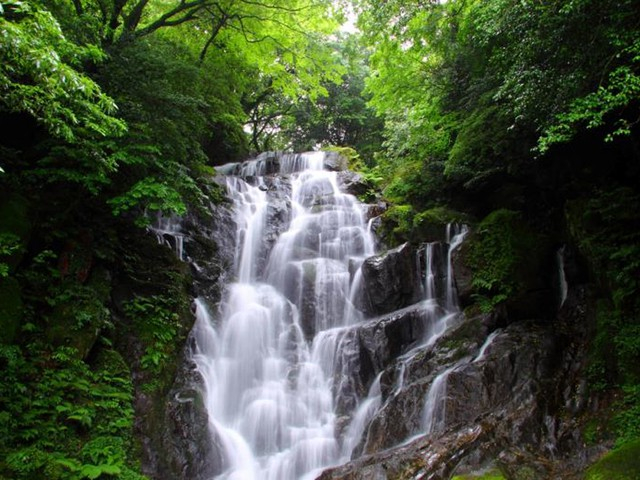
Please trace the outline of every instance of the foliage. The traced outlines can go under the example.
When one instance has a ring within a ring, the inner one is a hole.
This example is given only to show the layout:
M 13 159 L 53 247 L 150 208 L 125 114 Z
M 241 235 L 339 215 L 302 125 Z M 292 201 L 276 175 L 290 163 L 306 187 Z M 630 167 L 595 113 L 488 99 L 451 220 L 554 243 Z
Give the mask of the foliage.
M 606 81 L 599 85 L 597 90 L 572 101 L 567 111 L 557 115 L 555 122 L 550 125 L 538 141 L 538 150 L 542 153 L 547 152 L 551 145 L 571 140 L 579 129 L 593 129 L 607 125 L 608 132 L 605 137 L 606 141 L 611 142 L 616 136 L 627 136 L 631 134 L 631 130 L 638 122 L 638 118 L 629 118 L 625 112 L 628 106 L 637 104 L 640 94 L 640 31 L 636 30 L 629 32 L 611 32 L 612 42 L 618 50 L 611 59 L 617 66 L 608 72 Z
M 128 317 L 134 322 L 135 328 L 140 336 L 143 343 L 146 347 L 140 363 L 144 369 L 159 372 L 165 368 L 165 363 L 173 358 L 176 347 L 175 338 L 179 330 L 179 318 L 175 310 L 175 300 L 168 299 L 160 296 L 153 296 L 149 297 L 138 297 L 126 304 L 125 311 Z
M 482 185 L 476 178 L 499 172 L 525 176 L 531 167 L 536 146 L 538 154 L 548 151 L 550 145 L 570 140 L 580 129 L 603 126 L 609 138 L 630 134 L 638 116 L 638 11 L 636 2 L 582 0 L 559 2 L 457 0 L 445 2 L 379 2 L 359 0 L 359 23 L 366 44 L 371 48 L 371 74 L 367 80 L 367 88 L 372 97 L 370 103 L 385 118 L 386 162 L 390 164 L 391 178 L 404 177 L 405 164 L 413 164 L 416 172 L 426 165 L 440 162 L 445 182 L 434 183 L 428 191 L 420 183 L 404 182 L 405 190 L 396 190 L 402 201 L 414 204 L 433 194 L 442 195 L 455 186 L 470 190 Z
M 247 99 L 265 83 L 278 99 L 315 98 L 326 90 L 322 82 L 339 80 L 341 69 L 324 40 L 336 27 L 332 2 L 285 1 L 263 2 L 199 0 L 177 4 L 127 0 L 119 2 L 48 0 L 27 3 L 18 0 L 3 2 L 0 30 L 5 40 L 0 47 L 2 66 L 0 73 L 0 115 L 11 121 L 18 120 L 31 130 L 29 119 L 37 120 L 48 130 L 46 135 L 10 142 L 11 159 L 2 167 L 11 175 L 2 179 L 34 189 L 46 181 L 55 192 L 69 187 L 79 197 L 89 193 L 111 203 L 114 213 L 132 212 L 139 217 L 157 210 L 183 214 L 186 204 L 205 206 L 205 193 L 217 189 L 205 173 L 207 163 L 220 163 L 247 150 L 242 127 L 252 106 L 260 104 Z
M 0 35 L 3 40 L 0 44 L 0 78 L 1 108 L 14 112 L 27 112 L 43 124 L 51 134 L 69 141 L 85 136 L 121 134 L 125 124 L 113 117 L 116 107 L 112 99 L 103 93 L 99 85 L 82 72 L 82 64 L 87 61 L 96 62 L 104 59 L 104 53 L 96 46 L 80 46 L 68 40 L 63 33 L 58 22 L 50 12 L 39 7 L 37 3 L 14 0 L 1 2 Z
M 500 209 L 491 213 L 480 222 L 468 243 L 468 263 L 473 272 L 472 286 L 476 292 L 475 299 L 480 306 L 481 310 L 487 312 L 510 299 L 517 294 L 520 288 L 520 273 L 537 244 L 536 236 L 525 227 L 518 212 L 505 209 Z
M 619 447 L 632 442 L 640 437 L 640 386 L 636 383 L 627 385 L 623 389 L 624 398 L 616 406 L 616 413 L 613 419 L 613 424 L 617 435 L 616 444 Z
M 3 260 L 3 257 L 8 257 L 20 250 L 22 247 L 20 241 L 20 237 L 14 234 L 10 233 L 0 232 L 0 260 Z M 0 261 L 0 277 L 7 277 L 9 273 L 9 264 Z
M 368 96 L 364 92 L 365 77 L 368 73 L 366 50 L 361 49 L 357 35 L 343 35 L 330 45 L 336 53 L 342 67 L 346 70 L 339 83 L 326 81 L 322 84 L 327 91 L 316 99 L 306 98 L 294 103 L 280 124 L 279 138 L 284 147 L 296 151 L 311 150 L 318 147 L 325 148 L 332 145 L 352 148 L 359 152 L 367 166 L 372 166 L 374 153 L 380 149 L 383 122 L 367 104 Z
M 67 480 L 94 479 L 103 474 L 117 474 L 129 472 L 131 478 L 144 479 L 130 469 L 135 467 L 130 456 L 133 423 L 132 388 L 129 371 L 119 355 L 113 350 L 105 350 L 92 369 L 77 357 L 77 352 L 67 346 L 51 350 L 46 345 L 35 342 L 23 348 L 16 346 L 0 346 L 0 357 L 4 373 L 0 386 L 0 396 L 3 406 L 0 418 L 1 439 L 0 448 L 7 460 L 0 463 L 0 472 L 17 480 L 39 478 Z

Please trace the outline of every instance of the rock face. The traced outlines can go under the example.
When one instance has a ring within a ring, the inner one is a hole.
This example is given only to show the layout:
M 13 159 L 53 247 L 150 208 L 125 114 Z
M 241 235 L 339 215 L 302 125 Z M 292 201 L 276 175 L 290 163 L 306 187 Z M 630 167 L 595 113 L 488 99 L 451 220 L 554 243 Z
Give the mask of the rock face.
M 184 361 L 176 377 L 176 381 L 173 388 L 169 394 L 165 407 L 165 416 L 166 426 L 161 442 L 163 449 L 156 461 L 159 466 L 157 473 L 158 478 L 180 478 L 196 480 L 205 480 L 222 472 L 225 466 L 225 460 L 222 456 L 215 433 L 208 428 L 208 417 L 203 404 L 202 389 L 202 379 L 193 365 Z
M 383 254 L 367 258 L 361 267 L 362 277 L 362 289 L 357 302 L 357 306 L 368 315 L 375 316 L 395 311 L 415 303 L 420 299 L 422 294 L 420 273 L 415 250 L 407 243 Z
M 147 424 L 154 424 L 149 428 L 144 428 L 143 449 L 143 471 L 151 478 L 161 480 L 205 480 L 222 472 L 226 466 L 217 436 L 209 427 L 209 421 L 203 398 L 203 381 L 194 364 L 188 360 L 187 352 L 194 347 L 191 336 L 187 342 L 171 387 L 166 389 L 161 404 L 157 398 L 148 397 L 143 394 L 137 399 L 137 410 L 145 413 Z M 173 249 L 175 255 L 183 260 L 185 269 L 189 269 L 192 281 L 190 289 L 193 296 L 205 299 L 212 304 L 219 302 L 229 266 L 233 264 L 234 244 L 224 242 L 229 238 L 228 232 L 235 231 L 232 208 L 224 204 L 211 208 L 211 216 L 191 211 L 182 219 L 160 219 L 153 230 L 161 241 Z
M 446 480 L 457 472 L 465 472 L 492 463 L 513 478 L 549 479 L 570 478 L 591 458 L 598 454 L 598 449 L 585 450 L 580 439 L 578 416 L 584 409 L 584 385 L 580 373 L 585 364 L 584 349 L 585 336 L 581 327 L 588 322 L 584 306 L 589 297 L 583 288 L 575 288 L 570 294 L 558 317 L 558 325 L 550 326 L 547 322 L 519 321 L 495 332 L 480 346 L 486 334 L 483 318 L 465 319 L 437 340 L 434 345 L 417 351 L 411 360 L 403 363 L 403 389 L 397 389 L 399 372 L 397 362 L 390 362 L 384 373 L 388 387 L 382 389 L 383 406 L 370 424 L 362 449 L 365 455 L 339 467 L 322 472 L 318 480 L 349 480 L 377 478 L 388 480 L 412 478 Z M 425 434 L 424 424 L 420 425 L 420 411 L 436 377 L 448 370 L 444 401 L 445 419 L 440 428 Z M 402 441 L 416 437 L 407 444 Z
M 357 196 L 365 195 L 371 188 L 371 186 L 360 174 L 347 170 L 338 172 L 338 181 L 342 191 Z

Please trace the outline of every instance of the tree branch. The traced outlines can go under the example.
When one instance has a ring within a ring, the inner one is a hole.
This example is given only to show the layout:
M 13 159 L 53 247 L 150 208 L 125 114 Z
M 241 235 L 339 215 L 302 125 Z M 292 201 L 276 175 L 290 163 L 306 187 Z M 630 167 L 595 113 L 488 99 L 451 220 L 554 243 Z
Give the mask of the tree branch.
M 196 0 L 188 1 L 182 0 L 179 5 L 164 14 L 147 26 L 133 33 L 138 37 L 150 34 L 163 27 L 174 26 L 193 20 L 199 12 L 206 8 L 207 4 L 207 0 Z M 149 0 L 139 0 L 142 2 L 146 2 Z
M 84 8 L 82 4 L 81 0 L 73 0 L 73 4 L 77 15 L 81 17 L 84 13 Z

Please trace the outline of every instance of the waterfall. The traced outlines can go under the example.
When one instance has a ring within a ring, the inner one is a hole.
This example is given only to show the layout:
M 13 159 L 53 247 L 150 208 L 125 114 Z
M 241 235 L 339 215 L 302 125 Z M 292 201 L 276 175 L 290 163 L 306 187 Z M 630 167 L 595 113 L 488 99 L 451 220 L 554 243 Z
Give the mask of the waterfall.
M 455 287 L 455 280 L 453 274 L 452 259 L 452 255 L 456 248 L 458 248 L 463 241 L 468 231 L 467 225 L 457 224 L 447 224 L 447 242 L 449 246 L 447 253 L 447 266 L 445 308 L 450 311 L 457 311 L 458 309 L 457 295 Z
M 375 253 L 374 244 L 362 206 L 355 197 L 342 193 L 338 187 L 336 172 L 323 170 L 323 153 L 266 156 L 238 165 L 227 165 L 219 170 L 235 175 L 225 178 L 228 193 L 233 203 L 236 226 L 235 282 L 227 286 L 218 314 L 211 316 L 202 301 L 197 301 L 197 319 L 193 334 L 195 341 L 192 357 L 204 380 L 204 397 L 212 434 L 224 448 L 225 470 L 217 478 L 221 480 L 296 480 L 341 460 L 341 447 L 336 435 L 336 405 L 343 389 L 340 383 L 346 363 L 337 358 L 346 352 L 347 327 L 363 318 L 350 301 L 360 266 L 365 258 Z M 274 242 L 265 242 L 271 209 L 283 191 L 287 191 L 288 218 Z M 272 192 L 262 176 L 277 173 L 281 192 Z
M 175 253 L 179 260 L 185 260 L 184 255 L 184 235 L 181 230 L 181 221 L 177 216 L 164 217 L 158 213 L 153 224 L 148 227 L 149 230 L 154 233 L 159 243 L 164 244 L 171 248 Z
M 556 260 L 558 267 L 559 291 L 559 309 L 563 305 L 566 300 L 568 292 L 568 284 L 566 279 L 565 268 L 565 247 L 564 245 L 556 251 Z
M 428 434 L 437 432 L 443 429 L 445 424 L 446 402 L 447 380 L 449 375 L 458 366 L 457 365 L 447 369 L 435 377 L 426 396 L 423 412 L 422 428 L 424 432 Z
M 434 260 L 434 243 L 427 243 L 425 246 L 425 273 L 424 278 L 425 300 L 431 300 L 435 299 L 435 283 Z

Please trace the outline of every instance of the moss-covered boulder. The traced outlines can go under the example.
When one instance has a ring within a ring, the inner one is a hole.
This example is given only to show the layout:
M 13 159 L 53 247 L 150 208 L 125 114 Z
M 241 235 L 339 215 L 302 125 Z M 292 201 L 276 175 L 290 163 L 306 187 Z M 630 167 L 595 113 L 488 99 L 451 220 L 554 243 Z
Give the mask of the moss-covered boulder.
M 417 212 L 411 205 L 393 205 L 384 212 L 381 217 L 381 228 L 377 233 L 381 235 L 386 244 L 395 245 L 408 241 L 416 243 L 446 241 L 447 224 L 458 223 L 469 223 L 470 218 L 466 215 L 446 207 L 440 206 Z
M 588 469 L 586 473 L 586 480 L 635 480 L 640 478 L 640 438 L 606 454 L 597 462 Z
M 446 207 L 438 206 L 418 213 L 413 217 L 412 226 L 412 237 L 422 242 L 446 241 L 446 235 L 447 225 L 455 223 L 468 223 L 469 219 L 466 215 Z
M 473 472 L 466 474 L 452 476 L 452 480 L 507 480 L 505 476 L 497 469 L 493 469 L 484 470 L 476 472 Z
M 555 309 L 552 281 L 553 275 L 553 253 L 549 239 L 532 229 L 524 220 L 519 212 L 505 209 L 500 209 L 489 214 L 483 219 L 461 247 L 456 258 L 455 270 L 462 272 L 471 272 L 470 285 L 466 293 L 467 300 L 472 301 L 478 305 L 482 311 L 488 312 L 501 305 L 505 306 L 510 319 L 535 318 L 549 318 Z
M 69 346 L 74 348 L 83 359 L 88 355 L 103 329 L 111 323 L 111 315 L 106 305 L 110 296 L 110 277 L 107 271 L 101 268 L 94 270 L 86 284 L 78 283 L 75 278 L 71 278 L 61 284 L 58 295 L 51 300 L 55 303 L 49 320 L 46 332 L 49 342 L 55 346 Z

